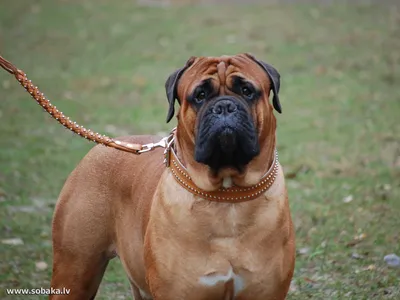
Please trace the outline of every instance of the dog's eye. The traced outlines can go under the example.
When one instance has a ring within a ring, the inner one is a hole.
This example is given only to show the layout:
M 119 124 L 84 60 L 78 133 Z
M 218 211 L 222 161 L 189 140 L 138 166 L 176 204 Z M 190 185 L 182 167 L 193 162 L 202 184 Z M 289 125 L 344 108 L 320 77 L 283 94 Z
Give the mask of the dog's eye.
M 200 103 L 204 101 L 206 98 L 206 93 L 204 91 L 200 91 L 200 93 L 199 91 L 194 99 L 197 102 L 195 103 Z
M 253 94 L 253 92 L 250 88 L 246 87 L 242 87 L 241 90 L 242 94 L 246 97 L 248 98 L 252 98 Z

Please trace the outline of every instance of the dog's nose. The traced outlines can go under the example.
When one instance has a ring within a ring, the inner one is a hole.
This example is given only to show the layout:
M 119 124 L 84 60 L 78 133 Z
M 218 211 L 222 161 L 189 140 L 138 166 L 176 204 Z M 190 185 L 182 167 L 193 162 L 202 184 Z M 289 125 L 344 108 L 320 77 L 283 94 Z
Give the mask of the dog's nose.
M 233 101 L 229 100 L 220 100 L 214 105 L 213 109 L 213 113 L 219 115 L 227 115 L 232 113 L 236 111 L 237 110 L 237 106 Z

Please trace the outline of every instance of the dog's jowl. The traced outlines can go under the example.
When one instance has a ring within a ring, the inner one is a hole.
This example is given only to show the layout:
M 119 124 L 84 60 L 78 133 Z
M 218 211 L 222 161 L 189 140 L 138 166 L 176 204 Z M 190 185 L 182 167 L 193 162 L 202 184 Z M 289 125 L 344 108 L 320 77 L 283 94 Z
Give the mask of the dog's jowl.
M 279 98 L 280 76 L 276 69 L 248 54 L 231 56 L 213 57 L 191 57 L 184 66 L 172 73 L 165 84 L 169 105 L 167 121 L 177 116 L 177 128 L 173 131 L 166 150 L 158 149 L 137 156 L 102 146 L 94 147 L 70 175 L 60 194 L 53 219 L 53 244 L 54 256 L 52 288 L 68 287 L 72 290 L 67 299 L 94 299 L 109 260 L 118 256 L 129 278 L 135 299 L 176 300 L 252 300 L 285 299 L 293 273 L 295 260 L 294 234 L 283 173 L 277 157 L 276 144 L 276 119 L 273 113 L 282 111 Z M 159 141 L 161 137 L 147 136 L 134 136 L 121 139 L 127 142 L 141 144 Z M 180 105 L 175 112 L 175 104 Z

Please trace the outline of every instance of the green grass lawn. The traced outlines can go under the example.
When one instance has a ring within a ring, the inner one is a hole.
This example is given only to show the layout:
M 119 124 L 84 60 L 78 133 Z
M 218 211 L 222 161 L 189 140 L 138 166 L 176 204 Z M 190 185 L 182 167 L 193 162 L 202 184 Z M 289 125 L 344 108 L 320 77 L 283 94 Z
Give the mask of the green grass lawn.
M 170 7 L 136 7 L 133 1 L 87 1 L 44 0 L 39 1 L 10 1 L 0 9 L 0 54 L 26 72 L 31 80 L 68 116 L 91 129 L 114 136 L 130 134 L 167 132 L 175 124 L 165 124 L 167 105 L 164 89 L 166 77 L 193 55 L 217 55 L 250 52 L 274 65 L 282 74 L 281 99 L 284 114 L 278 116 L 278 148 L 281 162 L 286 173 L 293 218 L 296 228 L 298 254 L 294 279 L 289 299 L 400 299 L 400 269 L 388 268 L 382 258 L 389 253 L 400 254 L 400 10 L 387 6 L 352 6 L 328 5 L 268 6 Z M 0 71 L 0 299 L 19 299 L 5 294 L 5 288 L 48 287 L 51 273 L 51 224 L 52 212 L 59 192 L 66 178 L 80 160 L 93 145 L 64 129 L 43 112 L 9 74 Z M 108 268 L 97 299 L 125 299 L 130 297 L 129 286 L 119 261 L 114 260 Z M 21 238 L 23 245 L 7 245 L 4 239 Z M 47 262 L 48 268 L 36 268 L 36 262 Z M 38 299 L 25 296 L 20 299 Z

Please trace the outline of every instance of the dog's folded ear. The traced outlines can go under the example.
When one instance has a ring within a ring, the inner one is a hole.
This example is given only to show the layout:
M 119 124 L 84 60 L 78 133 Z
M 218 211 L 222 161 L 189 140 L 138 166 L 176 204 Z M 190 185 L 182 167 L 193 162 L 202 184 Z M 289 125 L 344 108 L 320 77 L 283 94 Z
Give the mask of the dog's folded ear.
M 180 100 L 177 97 L 177 85 L 180 78 L 187 68 L 188 68 L 192 65 L 196 58 L 196 57 L 193 56 L 189 58 L 190 59 L 186 62 L 185 66 L 177 70 L 170 75 L 167 80 L 165 84 L 166 93 L 168 102 L 169 102 L 169 108 L 166 120 L 167 123 L 171 120 L 175 113 L 175 109 L 174 107 L 176 98 L 180 104 Z
M 278 113 L 282 113 L 282 110 L 279 98 L 280 82 L 280 75 L 278 71 L 272 66 L 266 63 L 255 58 L 252 54 L 246 53 L 247 56 L 254 61 L 263 68 L 263 69 L 267 74 L 271 82 L 271 88 L 274 94 L 273 99 L 273 106 Z

